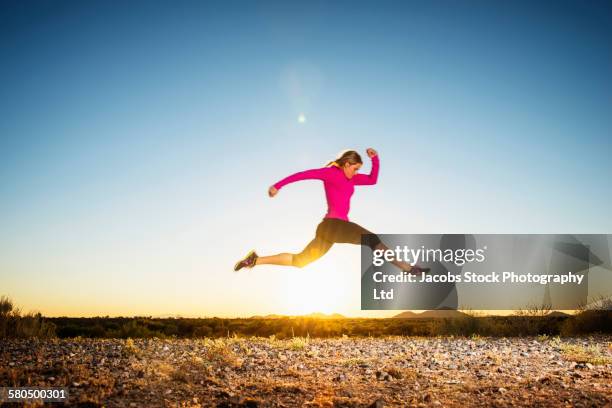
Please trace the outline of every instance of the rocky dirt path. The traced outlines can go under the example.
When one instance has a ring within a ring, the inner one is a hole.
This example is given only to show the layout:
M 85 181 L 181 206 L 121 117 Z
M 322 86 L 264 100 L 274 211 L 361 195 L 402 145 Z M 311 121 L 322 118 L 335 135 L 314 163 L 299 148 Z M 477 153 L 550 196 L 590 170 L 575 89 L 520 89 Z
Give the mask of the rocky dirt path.
M 69 386 L 70 403 L 56 406 L 154 407 L 158 406 L 187 407 L 216 406 L 225 407 L 311 407 L 490 406 L 612 406 L 612 337 L 569 338 L 422 338 L 400 337 L 374 338 L 345 338 L 334 339 L 303 339 L 279 340 L 264 338 L 237 338 L 185 340 L 127 339 L 0 340 L 0 386 Z

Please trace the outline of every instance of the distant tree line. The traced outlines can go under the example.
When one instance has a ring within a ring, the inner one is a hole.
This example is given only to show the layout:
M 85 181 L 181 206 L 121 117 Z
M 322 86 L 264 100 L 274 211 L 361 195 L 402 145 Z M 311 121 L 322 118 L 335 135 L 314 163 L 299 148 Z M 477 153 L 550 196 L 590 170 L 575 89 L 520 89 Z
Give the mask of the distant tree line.
M 273 335 L 277 338 L 306 337 L 370 336 L 374 337 L 390 335 L 417 336 L 455 335 L 462 336 L 478 335 L 487 336 L 570 335 L 612 333 L 612 312 L 608 310 L 583 310 L 575 315 L 533 313 L 528 311 L 519 312 L 511 316 L 479 316 L 468 313 L 460 317 L 411 319 L 397 318 L 374 319 L 370 318 L 348 318 L 326 319 L 307 317 L 252 318 L 163 318 L 141 317 L 105 317 L 75 318 L 67 317 L 45 318 L 40 313 L 23 315 L 16 309 L 8 298 L 2 297 L 0 303 L 0 338 L 13 337 L 49 337 L 56 336 L 62 338 L 79 336 L 97 338 L 188 338 L 238 336 L 253 336 L 268 337 Z
M 420 336 L 454 335 L 461 336 L 479 335 L 486 336 L 570 335 L 581 334 L 612 333 L 612 313 L 608 311 L 585 311 L 575 316 L 468 316 L 452 318 L 412 319 L 390 318 L 381 319 L 361 318 L 323 319 L 304 317 L 292 317 L 268 319 L 236 319 L 214 318 L 192 319 L 181 318 L 175 319 L 156 319 L 143 317 L 125 318 L 53 318 L 49 319 L 57 328 L 57 336 L 62 337 L 111 337 L 116 338 L 157 337 L 164 338 L 168 337 L 185 338 L 239 336 L 253 336 L 268 337 L 272 335 L 279 339 L 295 337 L 334 337 L 343 336 L 376 337 L 389 335 Z

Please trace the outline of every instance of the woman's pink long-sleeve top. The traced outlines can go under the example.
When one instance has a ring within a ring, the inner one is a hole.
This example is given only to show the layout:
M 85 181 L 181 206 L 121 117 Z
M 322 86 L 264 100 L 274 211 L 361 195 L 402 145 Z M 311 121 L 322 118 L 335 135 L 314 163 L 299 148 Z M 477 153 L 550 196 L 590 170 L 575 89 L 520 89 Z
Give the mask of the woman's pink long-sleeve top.
M 316 179 L 324 181 L 324 186 L 328 208 L 325 218 L 334 218 L 349 221 L 348 216 L 350 208 L 350 199 L 354 192 L 354 185 L 371 185 L 376 184 L 379 171 L 379 157 L 377 155 L 372 158 L 372 167 L 369 175 L 361 174 L 356 174 L 350 180 L 346 177 L 342 169 L 334 166 L 308 170 L 296 173 L 285 178 L 274 184 L 274 187 L 279 190 L 287 184 L 302 180 Z

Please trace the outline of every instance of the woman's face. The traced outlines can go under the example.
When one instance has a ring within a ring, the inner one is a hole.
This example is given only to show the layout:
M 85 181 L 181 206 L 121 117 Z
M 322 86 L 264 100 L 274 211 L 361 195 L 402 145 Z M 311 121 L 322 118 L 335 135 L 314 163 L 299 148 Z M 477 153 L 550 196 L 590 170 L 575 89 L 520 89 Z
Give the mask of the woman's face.
M 361 163 L 352 164 L 348 163 L 344 163 L 343 169 L 345 176 L 349 179 L 351 179 L 358 171 L 362 165 Z

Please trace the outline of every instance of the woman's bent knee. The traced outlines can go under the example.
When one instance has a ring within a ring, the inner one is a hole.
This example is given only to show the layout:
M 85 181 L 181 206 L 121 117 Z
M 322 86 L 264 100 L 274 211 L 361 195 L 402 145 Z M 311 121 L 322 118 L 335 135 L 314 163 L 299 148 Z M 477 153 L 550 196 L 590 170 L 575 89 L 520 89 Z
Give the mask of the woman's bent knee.
M 292 265 L 299 268 L 302 268 L 311 262 L 312 261 L 308 259 L 300 254 L 292 254 Z
M 373 250 L 379 248 L 382 243 L 381 239 L 377 235 L 372 233 L 370 233 L 362 235 L 362 244 L 363 244 L 369 247 Z

